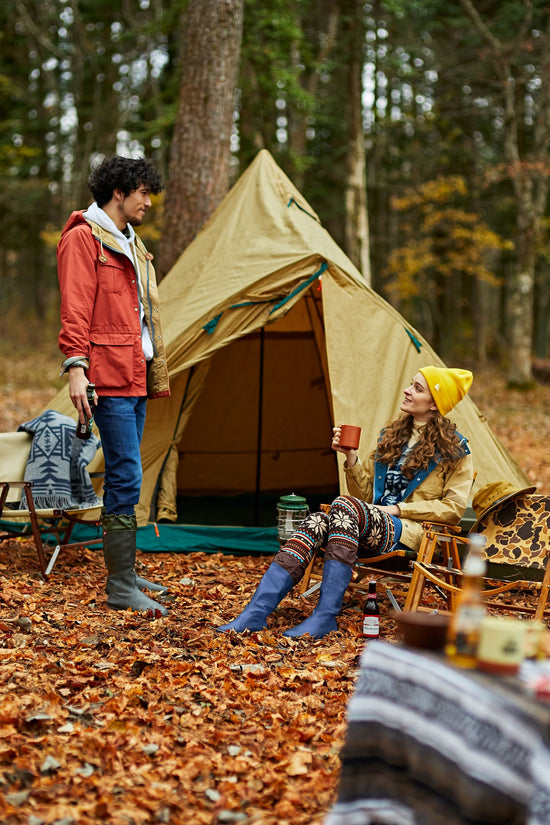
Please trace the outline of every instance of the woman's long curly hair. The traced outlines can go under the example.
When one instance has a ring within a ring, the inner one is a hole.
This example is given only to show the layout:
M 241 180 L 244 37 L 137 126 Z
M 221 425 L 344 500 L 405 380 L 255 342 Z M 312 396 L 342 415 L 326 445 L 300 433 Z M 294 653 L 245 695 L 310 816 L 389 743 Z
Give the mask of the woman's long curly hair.
M 420 435 L 419 439 L 410 452 L 402 468 L 402 472 L 406 478 L 411 479 L 418 470 L 427 469 L 431 461 L 436 458 L 449 468 L 452 469 L 464 455 L 464 449 L 461 445 L 456 430 L 456 425 L 436 411 L 434 414 L 420 430 Z M 383 431 L 374 454 L 375 459 L 391 467 L 396 464 L 412 434 L 414 419 L 407 413 L 388 425 Z

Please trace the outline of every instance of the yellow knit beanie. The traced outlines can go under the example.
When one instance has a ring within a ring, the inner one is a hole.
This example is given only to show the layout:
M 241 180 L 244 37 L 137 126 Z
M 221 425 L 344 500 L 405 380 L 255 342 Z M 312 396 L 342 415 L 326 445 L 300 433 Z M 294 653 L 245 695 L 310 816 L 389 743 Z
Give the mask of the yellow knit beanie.
M 426 366 L 419 370 L 425 378 L 435 403 L 441 415 L 446 416 L 453 408 L 468 392 L 473 380 L 472 372 L 467 370 L 432 366 Z

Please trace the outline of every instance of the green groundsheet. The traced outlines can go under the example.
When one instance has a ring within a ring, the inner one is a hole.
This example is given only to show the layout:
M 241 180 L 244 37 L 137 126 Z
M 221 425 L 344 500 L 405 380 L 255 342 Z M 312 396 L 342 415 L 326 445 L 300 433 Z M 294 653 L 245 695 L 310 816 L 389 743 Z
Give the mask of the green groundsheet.
M 279 546 L 276 527 L 249 527 L 173 524 L 159 524 L 156 528 L 152 523 L 138 529 L 137 538 L 137 548 L 143 552 L 168 552 L 179 553 L 192 552 L 223 553 L 237 555 L 272 554 L 278 552 Z M 71 536 L 71 542 L 91 540 L 100 537 L 101 533 L 96 526 L 88 526 L 76 525 Z M 19 525 L 14 529 L 14 523 L 0 521 L 0 532 L 4 534 L 32 536 L 30 525 Z M 45 535 L 42 540 L 50 542 L 55 540 L 54 535 Z

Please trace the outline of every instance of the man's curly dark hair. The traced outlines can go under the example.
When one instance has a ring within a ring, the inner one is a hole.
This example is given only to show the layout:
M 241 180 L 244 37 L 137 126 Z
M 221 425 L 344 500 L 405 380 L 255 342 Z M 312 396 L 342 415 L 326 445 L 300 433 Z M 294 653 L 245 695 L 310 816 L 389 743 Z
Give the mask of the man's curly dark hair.
M 145 186 L 153 194 L 157 194 L 163 189 L 160 176 L 151 159 L 139 158 L 135 159 L 117 156 L 107 159 L 103 160 L 99 166 L 92 170 L 88 180 L 88 185 L 98 206 L 102 207 L 111 200 L 114 190 L 119 189 L 126 197 L 141 186 Z

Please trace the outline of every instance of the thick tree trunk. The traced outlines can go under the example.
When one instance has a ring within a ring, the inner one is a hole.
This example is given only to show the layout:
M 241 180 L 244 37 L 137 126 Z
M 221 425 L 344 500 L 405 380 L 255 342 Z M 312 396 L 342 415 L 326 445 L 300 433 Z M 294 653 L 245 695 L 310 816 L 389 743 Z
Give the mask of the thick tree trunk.
M 182 52 L 183 70 L 179 108 L 170 153 L 169 174 L 164 205 L 163 234 L 157 265 L 159 278 L 165 275 L 207 220 L 227 192 L 229 184 L 230 141 L 234 110 L 234 100 L 241 46 L 244 0 L 190 0 L 185 17 L 184 46 Z

